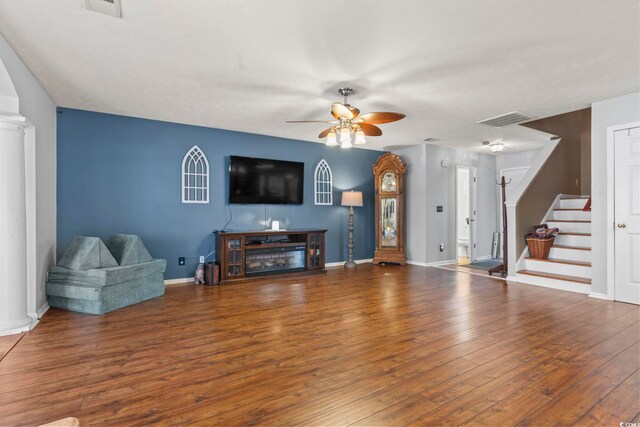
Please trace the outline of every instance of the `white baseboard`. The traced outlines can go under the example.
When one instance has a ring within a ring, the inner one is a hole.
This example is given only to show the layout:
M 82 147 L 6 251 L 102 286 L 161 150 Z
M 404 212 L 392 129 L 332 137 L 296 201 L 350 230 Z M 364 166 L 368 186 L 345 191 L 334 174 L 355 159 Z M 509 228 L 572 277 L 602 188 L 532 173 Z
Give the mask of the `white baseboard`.
M 339 261 L 341 262 L 337 262 L 325 263 L 325 267 L 328 268 L 335 267 L 344 266 L 345 261 Z M 372 258 L 370 259 L 363 259 L 355 260 L 353 261 L 357 264 L 370 263 L 374 260 Z
M 190 282 L 192 283 L 194 282 L 194 278 L 192 277 L 186 277 L 188 278 L 184 278 L 170 279 L 164 280 L 165 286 L 168 285 L 178 284 Z
M 50 307 L 48 303 L 45 303 L 43 306 L 38 309 L 36 313 L 38 319 L 42 318 L 47 311 L 48 311 Z
M 589 297 L 599 299 L 610 301 L 612 300 L 606 293 L 594 292 L 593 291 L 588 294 Z
M 407 264 L 426 267 L 433 267 L 451 264 L 458 262 L 455 260 L 448 260 L 432 262 L 426 263 L 426 262 L 407 260 Z
M 49 310 L 50 307 L 48 303 L 45 302 L 45 303 L 34 312 L 27 314 L 35 321 L 37 321 L 43 317 L 45 313 Z
M 39 319 L 33 319 L 30 323 L 24 326 L 17 328 L 0 330 L 0 336 L 3 336 L 19 334 L 25 332 L 31 331 L 39 323 Z

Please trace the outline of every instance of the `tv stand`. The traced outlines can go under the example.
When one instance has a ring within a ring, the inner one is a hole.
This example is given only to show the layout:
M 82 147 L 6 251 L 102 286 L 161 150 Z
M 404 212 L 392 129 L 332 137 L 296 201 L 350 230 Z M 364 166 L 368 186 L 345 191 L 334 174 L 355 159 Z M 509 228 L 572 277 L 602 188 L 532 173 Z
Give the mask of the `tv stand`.
M 216 260 L 220 266 L 220 283 L 270 275 L 296 274 L 313 274 L 325 272 L 325 234 L 327 230 L 280 230 L 274 231 L 216 232 Z

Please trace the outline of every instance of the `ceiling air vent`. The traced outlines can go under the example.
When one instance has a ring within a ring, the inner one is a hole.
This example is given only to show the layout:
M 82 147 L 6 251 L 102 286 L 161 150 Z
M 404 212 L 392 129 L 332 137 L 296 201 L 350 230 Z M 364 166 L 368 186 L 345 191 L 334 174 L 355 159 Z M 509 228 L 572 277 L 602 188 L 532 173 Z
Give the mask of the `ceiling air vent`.
M 491 126 L 496 127 L 502 127 L 507 125 L 521 123 L 529 121 L 534 119 L 534 118 L 523 114 L 519 112 L 512 112 L 494 117 L 476 122 L 478 124 L 482 124 Z
M 83 0 L 83 3 L 86 9 L 118 18 L 122 18 L 121 9 L 121 0 Z

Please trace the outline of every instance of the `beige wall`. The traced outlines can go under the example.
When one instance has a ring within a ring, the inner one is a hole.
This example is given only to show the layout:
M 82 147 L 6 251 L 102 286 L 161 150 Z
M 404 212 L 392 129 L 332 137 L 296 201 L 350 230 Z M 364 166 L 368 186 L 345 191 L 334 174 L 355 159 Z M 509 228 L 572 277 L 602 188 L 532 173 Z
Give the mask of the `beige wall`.
M 590 189 L 590 178 L 587 185 L 583 177 L 583 145 L 590 142 L 590 109 L 584 109 L 538 120 L 524 125 L 528 127 L 559 136 L 561 140 L 520 200 L 516 209 L 516 252 L 519 256 L 525 249 L 524 235 L 529 231 L 530 227 L 539 223 L 558 194 L 582 194 L 582 189 L 586 184 Z M 584 172 L 590 174 L 590 168 Z M 584 155 L 588 154 L 590 163 L 590 152 Z

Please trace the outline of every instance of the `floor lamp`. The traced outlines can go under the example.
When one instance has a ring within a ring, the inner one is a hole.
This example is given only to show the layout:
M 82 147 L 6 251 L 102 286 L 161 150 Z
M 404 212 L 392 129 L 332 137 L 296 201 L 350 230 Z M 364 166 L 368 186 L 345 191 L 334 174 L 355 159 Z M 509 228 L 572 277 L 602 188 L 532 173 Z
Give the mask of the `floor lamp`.
M 348 247 L 348 259 L 343 266 L 346 268 L 355 268 L 356 264 L 353 259 L 354 239 L 353 241 L 354 219 L 354 212 L 353 207 L 363 207 L 363 201 L 362 192 L 351 190 L 353 191 L 347 191 L 342 193 L 341 205 L 350 207 L 349 218 L 349 235 L 347 249 Z

